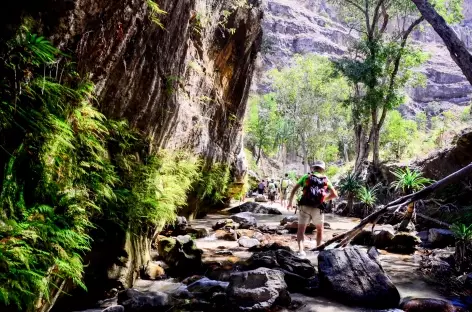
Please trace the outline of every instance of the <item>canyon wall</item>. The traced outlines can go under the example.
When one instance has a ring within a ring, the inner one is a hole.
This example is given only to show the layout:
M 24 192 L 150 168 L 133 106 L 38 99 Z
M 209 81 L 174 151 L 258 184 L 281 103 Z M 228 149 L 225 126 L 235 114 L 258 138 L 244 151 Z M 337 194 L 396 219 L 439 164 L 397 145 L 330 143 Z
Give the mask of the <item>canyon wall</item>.
M 353 39 L 358 38 L 356 30 L 349 29 L 343 21 L 336 7 L 332 5 L 333 1 L 327 0 L 264 0 L 264 7 L 266 12 L 263 25 L 264 35 L 262 55 L 264 70 L 289 65 L 292 55 L 311 53 L 327 56 L 331 58 L 341 57 L 345 54 Z M 439 37 L 427 23 L 423 22 L 423 30 L 414 32 L 412 36 L 415 43 L 432 56 L 419 70 L 427 76 L 426 87 L 409 88 L 408 93 L 408 102 L 400 109 L 404 114 L 411 117 L 419 111 L 425 111 L 431 115 L 437 114 L 444 110 L 468 105 L 472 96 L 472 88 L 450 56 Z M 454 28 L 462 40 L 472 47 L 472 0 L 464 0 L 464 21 L 459 25 L 455 25 Z M 270 82 L 263 79 L 257 83 L 257 88 L 260 93 L 267 91 Z M 391 24 L 399 25 L 402 21 L 395 21 Z

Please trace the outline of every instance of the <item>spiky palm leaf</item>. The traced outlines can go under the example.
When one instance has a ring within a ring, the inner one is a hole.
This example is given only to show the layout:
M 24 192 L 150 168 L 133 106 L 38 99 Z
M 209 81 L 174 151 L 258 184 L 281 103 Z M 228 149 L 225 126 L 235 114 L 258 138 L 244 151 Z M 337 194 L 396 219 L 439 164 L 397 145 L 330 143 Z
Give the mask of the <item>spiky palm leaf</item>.
M 407 167 L 404 169 L 399 169 L 393 172 L 393 175 L 398 179 L 392 183 L 392 187 L 393 186 L 398 190 L 402 190 L 403 193 L 407 194 L 421 189 L 433 182 L 433 180 L 423 177 L 421 172 L 415 170 L 411 170 Z

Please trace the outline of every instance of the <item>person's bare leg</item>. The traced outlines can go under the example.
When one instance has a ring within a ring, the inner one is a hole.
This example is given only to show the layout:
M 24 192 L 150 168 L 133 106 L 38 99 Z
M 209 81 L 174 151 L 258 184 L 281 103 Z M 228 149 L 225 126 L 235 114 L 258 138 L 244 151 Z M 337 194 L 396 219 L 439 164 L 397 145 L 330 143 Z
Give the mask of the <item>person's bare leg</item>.
M 299 252 L 304 252 L 304 247 L 305 233 L 307 225 L 308 224 L 298 224 L 297 239 L 298 246 L 299 248 Z
M 323 224 L 317 224 L 316 227 L 316 238 L 317 246 L 321 245 L 321 243 L 323 235 Z

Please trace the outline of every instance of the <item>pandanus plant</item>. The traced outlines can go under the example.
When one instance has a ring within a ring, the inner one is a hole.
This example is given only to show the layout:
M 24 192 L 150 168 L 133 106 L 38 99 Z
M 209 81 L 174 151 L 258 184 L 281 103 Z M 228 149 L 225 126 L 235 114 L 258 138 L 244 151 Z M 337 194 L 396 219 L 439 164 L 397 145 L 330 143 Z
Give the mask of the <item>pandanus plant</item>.
M 455 224 L 450 228 L 454 234 L 456 239 L 455 252 L 454 256 L 456 269 L 459 273 L 465 272 L 469 272 L 472 268 L 472 224 L 468 225 L 462 224 Z
M 377 200 L 377 193 L 381 186 L 380 182 L 379 184 L 378 184 L 371 188 L 367 186 L 361 186 L 358 191 L 357 193 L 357 197 L 364 206 L 363 213 L 363 217 L 365 217 L 371 213 L 374 207 Z
M 349 214 L 353 214 L 353 207 L 354 199 L 356 195 L 361 187 L 361 186 L 358 175 L 356 173 L 352 172 L 348 173 L 345 177 L 341 179 L 339 185 L 340 194 L 347 197 L 347 206 L 346 208 Z
M 405 195 L 412 194 L 412 193 L 421 189 L 433 182 L 433 180 L 423 177 L 421 172 L 415 170 L 411 170 L 407 166 L 406 169 L 399 169 L 392 173 L 398 179 L 392 183 L 396 190 L 401 191 Z M 408 225 L 413 217 L 415 213 L 415 204 L 411 202 L 408 206 L 402 221 L 399 227 L 399 230 L 402 231 L 406 230 Z

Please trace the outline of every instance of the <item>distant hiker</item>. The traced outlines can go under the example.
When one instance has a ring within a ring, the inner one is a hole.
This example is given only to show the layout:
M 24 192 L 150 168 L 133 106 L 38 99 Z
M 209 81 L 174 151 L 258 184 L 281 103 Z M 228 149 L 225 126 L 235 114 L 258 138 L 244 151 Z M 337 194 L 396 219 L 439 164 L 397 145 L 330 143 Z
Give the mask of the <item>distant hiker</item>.
M 325 169 L 325 163 L 321 161 L 318 161 L 311 165 L 312 172 L 301 177 L 291 192 L 287 208 L 288 209 L 292 208 L 292 204 L 293 198 L 299 188 L 303 187 L 303 193 L 298 204 L 298 212 L 299 210 L 298 223 L 297 240 L 299 248 L 299 256 L 306 256 L 304 249 L 305 230 L 310 221 L 314 223 L 316 227 L 316 235 L 317 247 L 321 244 L 324 220 L 323 207 L 324 202 L 338 197 L 338 194 L 328 179 L 323 173 Z
M 280 202 L 283 207 L 284 207 L 287 201 L 287 194 L 289 186 L 293 183 L 292 182 L 289 178 L 288 174 L 286 173 L 284 178 L 280 181 Z
M 263 180 L 259 183 L 258 188 L 258 194 L 263 195 L 264 193 L 264 192 L 266 185 L 264 180 Z
M 268 190 L 269 200 L 272 205 L 275 201 L 275 200 L 277 193 L 277 186 L 274 180 L 273 178 L 268 185 Z

